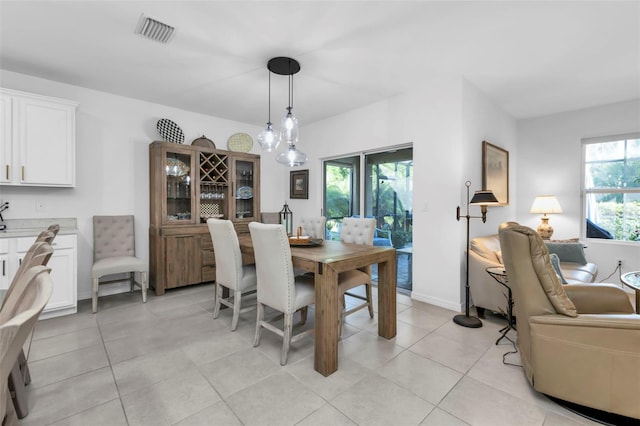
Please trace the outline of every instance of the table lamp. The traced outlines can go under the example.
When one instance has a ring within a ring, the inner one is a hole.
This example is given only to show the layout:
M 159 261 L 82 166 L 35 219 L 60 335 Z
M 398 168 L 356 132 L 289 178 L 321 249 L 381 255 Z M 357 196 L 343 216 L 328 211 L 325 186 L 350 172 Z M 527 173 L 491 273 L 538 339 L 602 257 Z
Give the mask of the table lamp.
M 476 191 L 470 201 L 469 198 L 469 189 L 471 182 L 466 180 L 465 184 L 467 193 L 467 197 L 466 216 L 461 216 L 460 211 L 460 206 L 457 207 L 457 220 L 459 221 L 461 217 L 465 217 L 467 221 L 466 234 L 466 272 L 465 295 L 465 314 L 454 316 L 453 321 L 458 325 L 470 328 L 478 328 L 482 326 L 482 321 L 478 318 L 470 315 L 469 265 L 470 235 L 470 228 L 469 223 L 471 218 L 478 218 L 482 219 L 483 223 L 486 222 L 487 205 L 498 205 L 499 203 L 497 199 L 491 190 Z M 482 216 L 471 216 L 469 213 L 469 205 L 477 205 L 481 206 L 481 210 Z
M 552 226 L 549 223 L 549 219 L 546 214 L 562 213 L 561 207 L 555 196 L 549 195 L 542 195 L 535 198 L 530 210 L 530 213 L 535 213 L 539 214 L 542 213 L 541 224 L 538 226 L 537 231 L 542 238 L 546 240 L 550 239 L 554 231 Z

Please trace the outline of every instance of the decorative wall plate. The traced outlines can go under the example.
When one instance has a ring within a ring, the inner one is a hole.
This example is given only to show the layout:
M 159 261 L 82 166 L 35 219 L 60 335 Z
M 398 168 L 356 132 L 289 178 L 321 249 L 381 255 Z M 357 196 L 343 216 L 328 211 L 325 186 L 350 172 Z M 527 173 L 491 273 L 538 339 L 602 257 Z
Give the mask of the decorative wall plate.
M 239 152 L 249 152 L 252 148 L 253 144 L 253 140 L 249 134 L 243 133 L 236 133 L 229 137 L 228 142 L 228 149 L 232 151 Z
M 156 126 L 159 133 L 165 141 L 180 144 L 184 144 L 184 135 L 182 129 L 174 122 L 168 119 L 164 118 L 158 121 Z
M 197 138 L 192 141 L 191 145 L 196 146 L 202 147 L 210 149 L 214 149 L 216 148 L 214 142 L 210 139 L 209 139 L 204 135 L 200 136 L 202 137 Z

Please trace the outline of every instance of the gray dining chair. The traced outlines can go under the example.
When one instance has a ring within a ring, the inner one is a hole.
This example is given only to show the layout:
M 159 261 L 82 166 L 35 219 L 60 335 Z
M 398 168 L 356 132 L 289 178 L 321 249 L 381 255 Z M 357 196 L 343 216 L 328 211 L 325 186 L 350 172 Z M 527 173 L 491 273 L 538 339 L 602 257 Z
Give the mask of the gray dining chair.
M 243 265 L 238 238 L 233 224 L 230 220 L 208 219 L 207 222 L 214 248 L 216 270 L 215 291 L 215 300 L 213 318 L 217 318 L 220 311 L 221 304 L 233 309 L 233 314 L 231 326 L 231 331 L 236 331 L 240 314 L 256 309 L 255 305 L 242 308 L 242 295 L 256 291 L 257 285 L 255 265 Z M 229 298 L 223 298 L 223 287 L 229 288 Z
M 125 273 L 129 273 L 130 289 L 132 293 L 136 284 L 141 288 L 143 303 L 146 303 L 147 295 L 147 266 L 145 262 L 135 256 L 135 246 L 134 219 L 133 215 L 121 215 L 117 216 L 93 216 L 93 223 L 94 262 L 91 269 L 92 281 L 92 309 L 93 313 L 97 312 L 99 285 L 124 281 L 121 277 L 100 281 L 104 277 Z M 140 273 L 140 283 L 135 282 L 135 272 Z
M 368 308 L 370 317 L 374 318 L 372 292 L 371 266 L 361 269 L 356 269 L 340 273 L 338 279 L 339 294 L 343 302 L 343 309 L 340 319 L 340 334 L 342 331 L 342 326 L 345 317 L 365 308 Z M 372 218 L 344 218 L 340 230 L 340 240 L 345 243 L 362 244 L 372 246 L 376 224 L 376 220 Z M 345 300 L 347 295 L 354 298 L 365 301 L 354 307 L 347 309 Z M 366 296 L 348 291 L 362 285 L 365 285 Z
M 266 224 L 251 222 L 249 226 L 253 245 L 257 277 L 257 314 L 254 347 L 259 345 L 262 327 L 282 337 L 283 341 L 280 364 L 286 365 L 290 345 L 312 333 L 312 328 L 293 335 L 293 318 L 295 312 L 315 303 L 314 277 L 310 276 L 294 276 L 291 254 L 288 237 L 283 226 L 276 224 Z M 265 305 L 284 314 L 284 322 L 283 329 L 279 329 L 269 320 L 264 319 Z

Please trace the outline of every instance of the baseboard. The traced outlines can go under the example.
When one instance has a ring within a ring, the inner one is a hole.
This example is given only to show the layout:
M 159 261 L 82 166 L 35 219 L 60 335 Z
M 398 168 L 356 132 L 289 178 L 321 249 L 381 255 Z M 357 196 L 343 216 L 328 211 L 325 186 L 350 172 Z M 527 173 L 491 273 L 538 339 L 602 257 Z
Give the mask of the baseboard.
M 463 308 L 461 304 L 452 303 L 451 301 L 430 296 L 413 291 L 411 294 L 411 299 L 430 304 L 450 310 L 454 312 L 462 312 Z

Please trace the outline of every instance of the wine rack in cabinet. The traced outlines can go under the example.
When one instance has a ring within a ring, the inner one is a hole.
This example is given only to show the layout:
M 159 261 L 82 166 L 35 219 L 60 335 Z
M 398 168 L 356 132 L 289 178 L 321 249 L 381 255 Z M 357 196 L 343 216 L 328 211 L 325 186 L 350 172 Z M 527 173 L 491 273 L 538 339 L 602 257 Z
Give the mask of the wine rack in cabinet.
M 149 236 L 150 252 L 149 281 L 157 295 L 162 295 L 168 289 L 215 280 L 215 257 L 206 219 L 211 218 L 231 219 L 238 233 L 248 232 L 248 223 L 256 218 L 260 210 L 259 199 L 259 169 L 260 157 L 256 155 L 155 141 L 150 144 L 149 156 L 150 162 L 150 221 Z

